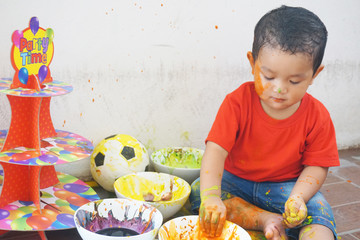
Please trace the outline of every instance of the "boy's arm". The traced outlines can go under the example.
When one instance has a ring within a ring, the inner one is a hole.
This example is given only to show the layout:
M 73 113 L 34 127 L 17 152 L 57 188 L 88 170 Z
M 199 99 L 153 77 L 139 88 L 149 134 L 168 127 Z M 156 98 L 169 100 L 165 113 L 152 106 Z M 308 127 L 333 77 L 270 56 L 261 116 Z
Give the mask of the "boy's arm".
M 226 208 L 221 199 L 221 183 L 224 167 L 225 160 L 228 154 L 228 152 L 220 146 L 214 142 L 208 141 L 206 147 L 202 162 L 200 174 L 200 184 L 201 204 L 199 214 L 201 230 L 205 232 L 205 234 L 211 237 L 220 236 L 226 219 Z
M 318 192 L 325 180 L 327 175 L 328 169 L 327 167 L 311 166 L 305 166 L 296 183 L 285 205 L 284 222 L 289 227 L 293 227 L 298 225 L 305 220 L 307 216 L 307 212 L 306 203 Z

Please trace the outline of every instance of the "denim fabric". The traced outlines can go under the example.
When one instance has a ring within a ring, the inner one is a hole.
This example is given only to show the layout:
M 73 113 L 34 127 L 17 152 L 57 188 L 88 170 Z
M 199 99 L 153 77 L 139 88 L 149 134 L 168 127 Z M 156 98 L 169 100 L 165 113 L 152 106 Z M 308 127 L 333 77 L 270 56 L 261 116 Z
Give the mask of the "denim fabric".
M 242 179 L 224 170 L 221 187 L 222 191 L 222 199 L 224 200 L 229 198 L 233 195 L 237 196 L 258 207 L 271 212 L 281 214 L 283 213 L 285 204 L 296 182 L 296 178 L 285 182 L 254 182 Z M 303 223 L 295 228 L 290 229 L 286 229 L 286 234 L 298 240 L 300 228 L 306 225 L 313 224 L 320 224 L 325 226 L 332 230 L 336 239 L 337 238 L 336 227 L 334 217 L 330 206 L 324 197 L 321 192 L 317 192 L 307 203 L 308 217 Z M 198 214 L 198 210 L 201 204 L 200 193 L 200 178 L 199 178 L 193 182 L 191 186 L 192 190 L 189 199 L 191 205 L 191 209 L 194 214 Z

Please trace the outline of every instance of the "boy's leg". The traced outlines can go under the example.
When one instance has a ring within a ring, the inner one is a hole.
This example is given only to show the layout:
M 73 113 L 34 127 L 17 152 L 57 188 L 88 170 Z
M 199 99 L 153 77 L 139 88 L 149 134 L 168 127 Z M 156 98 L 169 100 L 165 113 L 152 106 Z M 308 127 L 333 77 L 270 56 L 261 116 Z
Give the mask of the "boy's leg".
M 334 239 L 334 235 L 332 231 L 327 227 L 323 225 L 317 224 L 311 224 L 301 228 L 299 236 L 299 239 L 304 240 L 324 240 L 322 239 L 332 240 Z
M 227 211 L 227 215 L 226 219 L 232 222 L 237 224 L 245 229 L 250 230 L 258 230 L 262 231 L 267 239 L 278 240 L 283 240 L 288 238 L 285 233 L 285 229 L 282 223 L 283 219 L 281 215 L 270 212 L 259 208 L 254 205 L 249 203 L 242 199 L 238 197 L 232 197 L 234 198 L 227 199 L 223 201 L 226 207 Z
M 233 179 L 234 175 L 224 172 L 224 175 L 222 183 L 222 188 L 231 191 L 231 193 L 222 190 L 221 197 L 227 209 L 227 220 L 231 221 L 248 230 L 262 230 L 267 239 L 278 240 L 287 239 L 284 228 L 282 224 L 282 216 L 259 208 L 252 204 L 238 197 L 235 197 L 234 194 L 245 195 L 241 192 L 237 192 L 236 189 L 240 188 L 245 191 L 250 191 L 249 195 L 245 196 L 247 199 L 251 194 L 251 190 L 253 187 L 247 182 L 240 184 Z M 191 209 L 194 214 L 198 214 L 198 210 L 201 204 L 200 193 L 200 179 L 196 179 L 191 186 L 192 190 L 189 199 L 191 205 Z M 250 185 L 245 189 L 245 185 Z
M 321 192 L 317 192 L 307 203 L 307 219 L 301 224 L 295 228 L 287 229 L 286 230 L 287 235 L 297 239 L 297 238 L 314 240 L 313 235 L 319 231 L 319 234 L 328 234 L 332 231 L 332 236 L 329 238 L 324 237 L 324 238 L 319 237 L 318 239 L 337 239 L 336 227 L 334 218 L 331 207 Z M 280 213 L 284 213 L 284 206 L 296 181 L 287 181 L 289 182 L 273 183 L 259 183 L 257 187 L 256 200 L 259 207 L 271 212 Z M 316 231 L 315 233 L 311 232 Z

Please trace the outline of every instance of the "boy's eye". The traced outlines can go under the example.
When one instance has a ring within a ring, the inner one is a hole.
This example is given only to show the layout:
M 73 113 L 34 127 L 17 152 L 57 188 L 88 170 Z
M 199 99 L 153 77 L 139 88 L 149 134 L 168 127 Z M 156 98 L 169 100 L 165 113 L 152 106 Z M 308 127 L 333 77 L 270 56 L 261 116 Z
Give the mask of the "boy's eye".
M 297 81 L 290 80 L 290 83 L 295 85 L 301 83 L 299 82 L 295 82 Z
M 269 80 L 273 80 L 275 78 L 269 77 L 264 76 L 265 79 L 271 81 Z

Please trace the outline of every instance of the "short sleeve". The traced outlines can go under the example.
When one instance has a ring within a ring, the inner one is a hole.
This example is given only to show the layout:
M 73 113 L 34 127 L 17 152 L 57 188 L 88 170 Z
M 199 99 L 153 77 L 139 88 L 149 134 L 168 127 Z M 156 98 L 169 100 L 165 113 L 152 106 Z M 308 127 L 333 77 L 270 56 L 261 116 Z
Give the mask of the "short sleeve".
M 239 105 L 234 103 L 228 95 L 224 100 L 219 109 L 217 115 L 210 131 L 206 140 L 207 141 L 211 141 L 223 147 L 226 151 L 230 152 L 235 143 L 239 127 L 239 123 L 240 107 Z
M 324 121 L 317 121 L 314 128 L 308 135 L 306 139 L 305 147 L 305 151 L 303 155 L 303 165 L 316 166 L 326 167 L 339 166 L 339 159 L 336 141 L 335 130 L 332 121 L 327 111 L 325 119 L 321 119 Z

